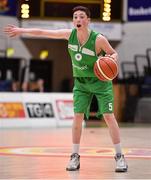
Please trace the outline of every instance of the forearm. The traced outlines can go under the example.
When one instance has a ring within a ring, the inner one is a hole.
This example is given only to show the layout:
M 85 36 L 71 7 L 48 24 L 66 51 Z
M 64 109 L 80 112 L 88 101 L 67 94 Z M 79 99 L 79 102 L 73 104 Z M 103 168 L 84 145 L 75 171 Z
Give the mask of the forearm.
M 21 35 L 22 34 L 34 36 L 48 36 L 48 33 L 43 30 L 35 28 L 20 28 Z
M 26 34 L 32 36 L 46 37 L 50 38 L 59 39 L 66 39 L 67 33 L 66 34 L 65 30 L 46 30 L 35 28 L 21 28 L 21 34 Z
M 42 31 L 40 29 L 34 28 L 20 28 L 20 33 L 23 34 L 31 35 L 36 36 L 41 36 L 42 35 Z

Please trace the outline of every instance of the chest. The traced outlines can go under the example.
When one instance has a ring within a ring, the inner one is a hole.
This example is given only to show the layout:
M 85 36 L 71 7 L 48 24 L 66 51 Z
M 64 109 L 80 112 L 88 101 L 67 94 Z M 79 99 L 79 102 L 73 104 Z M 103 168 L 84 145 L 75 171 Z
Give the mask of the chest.
M 68 42 L 68 47 L 70 55 L 75 56 L 75 54 L 79 53 L 82 54 L 83 58 L 85 55 L 87 59 L 89 55 L 91 57 L 96 57 L 96 53 L 97 55 L 99 51 L 98 47 L 96 50 L 96 34 L 95 36 L 92 32 L 89 36 L 82 37 L 78 37 L 76 33 L 75 34 L 74 33 Z M 97 54 L 96 52 L 97 50 Z
M 88 37 L 84 37 L 86 38 L 77 38 L 78 44 L 80 47 L 84 46 L 87 42 L 88 41 Z

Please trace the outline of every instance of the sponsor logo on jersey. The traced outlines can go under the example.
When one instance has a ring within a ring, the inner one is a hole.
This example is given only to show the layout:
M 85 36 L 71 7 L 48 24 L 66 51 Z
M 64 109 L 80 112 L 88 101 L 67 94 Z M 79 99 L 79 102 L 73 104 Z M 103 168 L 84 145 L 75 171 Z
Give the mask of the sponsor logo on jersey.
M 82 55 L 80 53 L 76 53 L 78 54 L 75 54 L 75 58 L 77 61 L 81 61 L 82 59 Z
M 75 68 L 79 70 L 84 70 L 88 69 L 88 66 L 87 65 L 81 66 L 81 67 L 74 64 L 72 64 L 74 68 Z

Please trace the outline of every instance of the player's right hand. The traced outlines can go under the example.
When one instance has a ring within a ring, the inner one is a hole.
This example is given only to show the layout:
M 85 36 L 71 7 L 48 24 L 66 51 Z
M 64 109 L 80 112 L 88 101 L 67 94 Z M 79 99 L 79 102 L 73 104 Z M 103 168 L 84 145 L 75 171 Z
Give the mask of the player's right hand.
M 4 28 L 4 32 L 10 37 L 14 37 L 20 35 L 22 31 L 21 32 L 21 28 L 18 27 L 13 25 L 8 25 Z

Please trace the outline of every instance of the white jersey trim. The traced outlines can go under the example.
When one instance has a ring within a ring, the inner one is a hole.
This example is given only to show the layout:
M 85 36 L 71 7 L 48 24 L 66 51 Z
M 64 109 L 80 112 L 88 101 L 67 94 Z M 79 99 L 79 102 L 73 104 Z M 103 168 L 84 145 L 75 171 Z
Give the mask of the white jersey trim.
M 87 55 L 94 56 L 95 56 L 95 52 L 91 50 L 86 48 L 82 48 L 82 53 Z
M 77 52 L 78 50 L 78 45 L 76 45 L 68 44 L 68 48 L 72 50 Z

